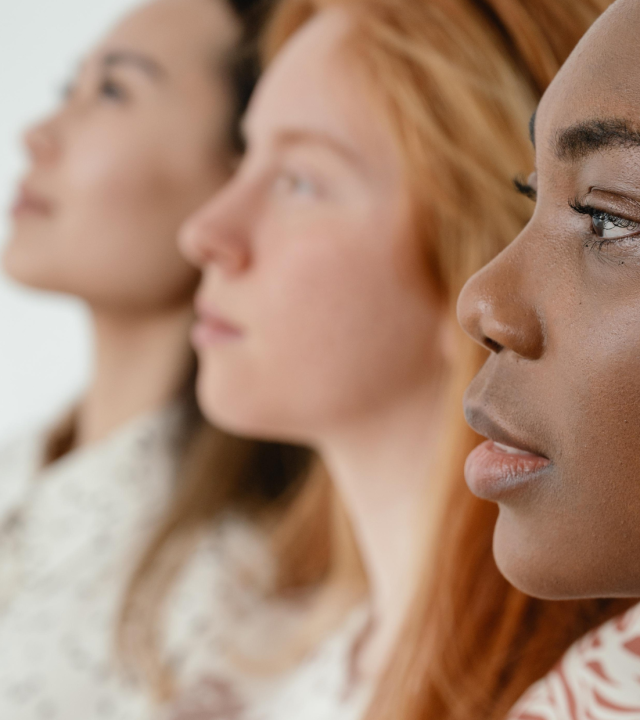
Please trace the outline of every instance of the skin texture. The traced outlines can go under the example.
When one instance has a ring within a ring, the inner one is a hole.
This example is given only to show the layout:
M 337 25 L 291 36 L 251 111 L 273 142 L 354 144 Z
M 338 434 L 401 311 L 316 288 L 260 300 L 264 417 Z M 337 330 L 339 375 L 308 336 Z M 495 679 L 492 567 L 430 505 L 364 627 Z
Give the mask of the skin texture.
M 128 17 L 87 57 L 57 113 L 28 130 L 24 139 L 32 166 L 22 186 L 52 207 L 49 215 L 27 214 L 17 215 L 4 261 L 5 270 L 18 281 L 39 288 L 74 294 L 103 309 L 148 310 L 186 300 L 196 285 L 198 275 L 179 255 L 175 241 L 179 224 L 226 179 L 228 168 L 224 141 L 230 112 L 228 94 L 215 65 L 237 31 L 229 8 L 211 0 L 159 0 Z M 128 53 L 142 58 L 143 65 L 130 60 L 109 63 L 108 57 Z
M 322 11 L 290 39 L 262 79 L 244 122 L 249 149 L 234 179 L 184 227 L 180 241 L 185 254 L 204 271 L 197 304 L 200 320 L 193 333 L 200 361 L 198 392 L 201 408 L 214 422 L 239 433 L 306 443 L 319 450 L 348 509 L 370 577 L 378 626 L 370 656 L 383 657 L 392 642 L 413 589 L 416 538 L 424 521 L 418 510 L 425 490 L 432 439 L 439 416 L 438 391 L 445 333 L 443 311 L 423 273 L 401 155 L 367 75 L 343 46 L 352 20 L 344 9 Z M 220 318 L 235 328 L 235 333 L 216 332 Z
M 193 363 L 188 336 L 193 314 L 192 299 L 200 274 L 178 253 L 176 239 L 178 229 L 185 218 L 228 179 L 232 158 L 228 140 L 233 101 L 221 63 L 240 35 L 240 24 L 226 4 L 218 0 L 156 0 L 125 18 L 85 59 L 58 111 L 26 132 L 24 138 L 31 165 L 14 206 L 12 235 L 3 259 L 6 272 L 16 280 L 31 287 L 75 295 L 88 303 L 95 331 L 95 375 L 77 410 L 74 446 L 96 441 L 134 416 L 157 409 L 170 400 L 183 385 Z
M 233 181 L 184 228 L 180 241 L 186 255 L 205 270 L 199 303 L 241 330 L 239 340 L 201 347 L 200 397 L 203 406 L 220 422 L 238 431 L 311 442 L 410 393 L 428 377 L 434 331 L 439 320 L 438 309 L 423 277 L 417 246 L 412 244 L 412 216 L 400 158 L 377 102 L 373 102 L 366 78 L 341 49 L 340 13 L 326 13 L 333 20 L 310 24 L 311 30 L 302 31 L 275 62 L 260 85 L 245 122 L 249 152 Z M 375 121 L 360 108 L 371 107 Z M 315 44 L 305 52 L 304 40 Z
M 513 476 L 490 487 L 471 485 L 476 492 L 499 503 L 500 512 L 494 538 L 494 552 L 501 570 L 512 583 L 530 594 L 550 598 L 640 595 L 640 258 L 640 150 L 634 132 L 640 120 L 640 49 L 636 40 L 640 27 L 640 5 L 632 0 L 620 0 L 587 34 L 544 96 L 535 119 L 536 172 L 528 182 L 538 192 L 535 213 L 526 228 L 506 250 L 467 283 L 459 300 L 459 318 L 467 333 L 494 352 L 467 391 L 464 407 L 472 427 L 491 439 L 544 456 L 551 463 L 528 478 Z M 569 206 L 574 199 L 616 218 L 584 215 Z

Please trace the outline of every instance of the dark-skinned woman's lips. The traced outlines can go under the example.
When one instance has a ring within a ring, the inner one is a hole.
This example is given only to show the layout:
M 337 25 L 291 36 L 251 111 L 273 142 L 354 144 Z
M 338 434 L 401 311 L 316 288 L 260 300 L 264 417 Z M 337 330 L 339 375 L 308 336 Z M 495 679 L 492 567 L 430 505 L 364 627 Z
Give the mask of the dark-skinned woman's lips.
M 470 453 L 465 464 L 465 477 L 470 490 L 480 498 L 497 501 L 506 494 L 534 480 L 540 472 L 548 468 L 551 463 L 549 459 L 541 455 L 492 440 L 487 440 Z

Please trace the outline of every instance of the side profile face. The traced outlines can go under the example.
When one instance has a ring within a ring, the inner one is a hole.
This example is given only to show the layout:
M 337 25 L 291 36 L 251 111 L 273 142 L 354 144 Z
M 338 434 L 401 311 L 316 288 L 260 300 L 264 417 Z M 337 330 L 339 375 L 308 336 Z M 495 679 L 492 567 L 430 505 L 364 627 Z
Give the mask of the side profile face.
M 545 95 L 535 118 L 536 173 L 528 181 L 537 198 L 534 217 L 513 244 L 468 282 L 459 300 L 459 317 L 467 332 L 494 352 L 467 391 L 465 408 L 469 423 L 490 440 L 468 457 L 466 479 L 476 495 L 499 502 L 500 512 L 493 543 L 497 562 L 508 579 L 530 594 L 552 598 L 640 595 L 640 286 L 640 44 L 640 4 L 632 0 L 619 0 L 585 37 Z
M 319 443 L 416 395 L 432 383 L 441 313 L 427 281 L 414 234 L 411 205 L 404 175 L 402 157 L 386 120 L 384 109 L 365 71 L 344 48 L 353 19 L 341 8 L 320 13 L 289 40 L 261 81 L 246 118 L 247 153 L 234 179 L 184 227 L 180 240 L 186 255 L 205 270 L 197 305 L 200 320 L 193 333 L 200 360 L 199 399 L 209 418 L 235 431 L 259 436 Z
M 128 17 L 85 59 L 57 113 L 27 131 L 25 140 L 31 163 L 13 208 L 13 228 L 4 258 L 5 270 L 18 281 L 34 287 L 77 295 L 94 305 L 129 311 L 144 311 L 187 300 L 197 284 L 198 274 L 179 254 L 175 240 L 180 223 L 224 182 L 229 172 L 228 130 L 233 100 L 222 69 L 224 57 L 239 36 L 238 22 L 224 0 L 156 0 Z

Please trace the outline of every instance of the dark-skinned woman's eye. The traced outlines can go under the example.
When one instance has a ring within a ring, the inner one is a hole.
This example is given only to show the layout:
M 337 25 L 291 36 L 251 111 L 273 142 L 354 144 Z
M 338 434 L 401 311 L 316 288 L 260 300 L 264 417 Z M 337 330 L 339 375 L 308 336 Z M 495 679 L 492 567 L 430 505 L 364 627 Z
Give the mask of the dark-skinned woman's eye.
M 614 242 L 628 237 L 632 237 L 640 233 L 640 222 L 612 214 L 576 199 L 568 203 L 573 211 L 581 215 L 585 215 L 590 217 L 593 234 L 603 242 Z
M 632 235 L 640 231 L 640 223 L 625 218 L 619 217 L 603 211 L 595 211 L 592 216 L 592 224 L 594 232 L 599 238 L 606 240 L 617 240 Z

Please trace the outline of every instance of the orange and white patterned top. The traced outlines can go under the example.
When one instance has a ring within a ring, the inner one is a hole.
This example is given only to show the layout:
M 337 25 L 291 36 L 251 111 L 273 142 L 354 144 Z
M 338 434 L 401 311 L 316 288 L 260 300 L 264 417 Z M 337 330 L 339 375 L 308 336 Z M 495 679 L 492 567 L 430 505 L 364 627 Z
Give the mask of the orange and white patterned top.
M 509 714 L 507 720 L 640 720 L 640 603 L 626 613 L 606 623 L 583 637 L 568 650 L 555 668 L 540 681 L 531 687 Z

